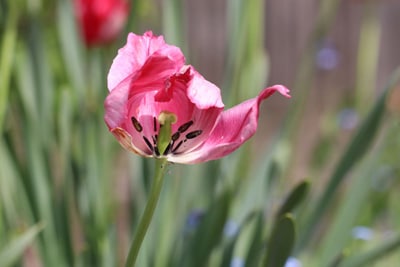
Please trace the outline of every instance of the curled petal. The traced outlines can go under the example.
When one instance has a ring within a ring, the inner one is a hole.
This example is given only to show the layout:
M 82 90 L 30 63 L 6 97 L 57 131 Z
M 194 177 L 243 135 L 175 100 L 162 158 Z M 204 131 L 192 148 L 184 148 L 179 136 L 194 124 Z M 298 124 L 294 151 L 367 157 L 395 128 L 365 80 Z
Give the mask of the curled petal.
M 225 156 L 237 149 L 246 141 L 253 136 L 257 128 L 258 124 L 259 107 L 261 102 L 277 91 L 286 97 L 290 97 L 288 89 L 281 85 L 277 85 L 264 89 L 256 98 L 250 99 L 236 106 L 221 113 L 215 127 L 203 144 L 191 152 L 182 155 L 178 155 L 170 160 L 174 162 L 190 164 L 203 162 L 220 158 Z
M 131 33 L 128 36 L 126 45 L 118 51 L 118 54 L 114 60 L 108 75 L 108 88 L 111 92 L 119 83 L 128 78 L 133 79 L 137 78 L 139 75 L 144 76 L 147 72 L 150 77 L 161 70 L 162 73 L 172 73 L 178 71 L 183 65 L 185 60 L 181 50 L 177 47 L 166 44 L 162 36 L 154 36 L 152 32 L 148 31 L 142 37 Z M 146 64 L 150 59 L 153 62 L 150 64 Z M 160 77 L 159 73 L 156 77 Z M 151 67 L 146 68 L 146 65 Z
M 202 76 L 192 67 L 188 66 L 193 74 L 192 78 L 189 85 L 187 92 L 188 96 L 192 103 L 193 103 L 200 109 L 207 109 L 211 107 L 223 108 L 224 106 L 221 98 L 220 89 L 215 85 L 208 81 Z

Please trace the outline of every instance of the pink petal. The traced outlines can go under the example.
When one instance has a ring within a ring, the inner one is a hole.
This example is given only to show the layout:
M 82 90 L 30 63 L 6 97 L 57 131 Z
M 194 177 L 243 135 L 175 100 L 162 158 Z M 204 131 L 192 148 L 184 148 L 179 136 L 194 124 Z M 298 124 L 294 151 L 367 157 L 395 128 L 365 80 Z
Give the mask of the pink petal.
M 118 127 L 111 130 L 112 133 L 123 147 L 127 150 L 135 153 L 136 154 L 146 157 L 151 157 L 151 153 L 145 153 L 146 149 L 141 148 L 134 145 L 132 141 L 132 137 L 128 132 L 121 128 Z
M 290 97 L 288 89 L 281 85 L 277 85 L 264 89 L 256 98 L 250 99 L 236 106 L 221 113 L 216 125 L 205 143 L 193 151 L 183 155 L 176 155 L 170 160 L 174 162 L 190 164 L 203 162 L 220 158 L 225 156 L 231 153 L 242 145 L 246 141 L 253 136 L 257 128 L 258 122 L 259 107 L 261 102 L 277 91 L 286 97 Z
M 146 32 L 143 36 L 139 36 L 132 33 L 128 34 L 127 42 L 125 46 L 119 50 L 117 55 L 113 62 L 108 75 L 108 88 L 111 92 L 119 83 L 128 78 L 137 78 L 137 76 L 144 72 L 151 76 L 158 71 L 168 72 L 173 73 L 180 69 L 183 65 L 185 60 L 181 50 L 177 47 L 166 44 L 162 36 L 153 36 L 152 32 Z M 147 64 L 148 59 L 152 57 L 153 63 Z M 158 65 L 157 70 L 151 68 Z M 151 67 L 142 69 L 146 65 Z M 155 61 L 158 64 L 154 64 Z
M 130 86 L 130 80 L 125 80 L 119 84 L 114 90 L 110 92 L 106 98 L 104 103 L 105 111 L 104 119 L 110 131 L 115 128 L 121 127 L 122 123 L 127 119 L 128 112 L 127 103 L 129 94 Z
M 221 98 L 220 89 L 215 85 L 208 81 L 201 75 L 191 66 L 184 66 L 190 69 L 193 76 L 189 84 L 187 92 L 189 99 L 200 109 L 206 109 L 212 107 L 223 108 L 224 106 Z

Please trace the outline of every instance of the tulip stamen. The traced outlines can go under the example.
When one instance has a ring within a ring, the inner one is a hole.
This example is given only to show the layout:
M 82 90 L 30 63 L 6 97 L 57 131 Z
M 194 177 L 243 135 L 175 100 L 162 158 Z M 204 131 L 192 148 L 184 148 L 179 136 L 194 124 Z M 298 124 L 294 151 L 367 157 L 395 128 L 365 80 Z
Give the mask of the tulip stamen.
M 182 139 L 174 149 L 173 148 L 171 152 L 174 154 L 179 148 L 183 143 L 183 141 Z
M 164 156 L 169 154 L 170 151 L 173 145 L 173 142 L 170 142 L 167 146 L 163 154 Z
M 153 117 L 153 128 L 154 132 L 157 132 L 157 122 L 156 117 Z
M 154 153 L 156 156 L 160 156 L 160 154 L 159 150 L 157 146 L 154 146 Z
M 177 150 L 180 148 L 183 143 L 187 142 L 188 139 L 193 139 L 197 137 L 202 134 L 202 130 L 197 130 L 190 132 L 185 136 L 186 138 L 182 140 L 181 139 L 175 148 L 174 146 L 175 142 L 180 138 L 180 132 L 178 127 L 178 132 L 174 133 L 171 138 L 170 147 L 168 145 L 168 151 L 166 150 L 167 153 L 164 153 L 164 156 L 165 155 L 171 151 L 172 154 L 176 154 Z M 186 131 L 188 127 L 192 125 L 193 123 L 191 120 L 189 124 L 185 123 L 188 125 L 186 129 L 182 130 L 185 131 Z M 180 129 L 182 127 L 181 125 Z
M 188 139 L 192 139 L 197 137 L 198 136 L 202 134 L 202 130 L 196 130 L 191 132 L 188 133 L 188 135 L 187 133 L 185 137 Z
M 142 126 L 137 119 L 133 116 L 132 115 L 131 120 L 132 124 L 136 131 L 138 132 L 142 132 L 143 128 Z
M 152 152 L 154 152 L 154 148 L 152 144 L 150 142 L 147 137 L 143 136 L 143 138 L 146 144 Z
M 190 132 L 186 134 L 183 140 L 177 141 L 181 138 L 181 134 L 185 132 L 194 124 L 193 119 L 181 125 L 175 133 L 171 135 L 168 143 L 164 142 L 166 145 L 163 151 L 160 154 L 159 144 L 160 143 L 159 136 L 159 132 L 157 135 L 157 121 L 156 117 L 153 117 L 153 129 L 156 134 L 153 135 L 149 138 L 143 135 L 142 137 L 147 146 L 150 150 L 152 155 L 158 157 L 161 155 L 165 156 L 171 153 L 176 154 L 178 149 L 182 146 L 183 143 L 187 142 L 187 140 L 195 138 L 202 134 L 202 130 L 195 130 Z M 143 127 L 139 121 L 133 116 L 131 118 L 132 125 L 136 131 L 140 133 L 143 131 Z M 161 116 L 161 122 L 163 122 L 159 124 L 159 130 L 160 132 L 164 123 L 165 116 L 169 116 L 169 113 L 165 112 Z M 174 113 L 170 122 L 168 122 L 166 126 L 171 127 L 170 124 L 176 120 Z M 176 142 L 178 144 L 175 146 Z
M 182 140 L 174 147 L 175 142 L 180 138 L 181 134 L 188 130 L 188 128 L 192 126 L 194 122 L 192 120 L 189 121 L 183 124 L 179 127 L 177 132 L 174 133 L 171 137 L 171 141 L 164 154 L 165 155 L 171 152 L 173 154 L 178 150 L 183 143 L 187 141 L 187 139 L 183 140 Z
M 171 140 L 174 141 L 178 140 L 180 136 L 180 134 L 181 133 L 177 132 L 175 133 L 171 136 Z
M 180 133 L 184 133 L 189 127 L 193 125 L 194 122 L 191 120 L 183 124 L 178 128 L 178 132 Z

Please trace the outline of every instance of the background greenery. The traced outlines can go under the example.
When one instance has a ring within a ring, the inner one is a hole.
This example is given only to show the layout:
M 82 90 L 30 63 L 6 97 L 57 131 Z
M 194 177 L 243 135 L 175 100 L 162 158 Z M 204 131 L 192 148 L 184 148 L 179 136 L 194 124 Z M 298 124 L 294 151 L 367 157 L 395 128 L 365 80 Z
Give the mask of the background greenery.
M 362 12 L 354 73 L 354 84 L 346 97 L 330 110 L 320 114 L 323 122 L 300 131 L 302 121 L 307 120 L 306 108 L 312 104 L 314 82 L 321 77 L 321 70 L 314 61 L 321 51 L 321 44 L 329 34 L 342 3 L 337 0 L 320 0 L 317 5 L 310 35 L 297 37 L 308 39 L 295 68 L 294 79 L 277 81 L 292 89 L 292 99 L 278 108 L 277 115 L 286 115 L 278 124 L 273 112 L 268 115 L 276 129 L 271 129 L 263 112 L 260 117 L 260 129 L 256 137 L 235 153 L 221 160 L 193 166 L 170 165 L 156 214 L 140 253 L 137 266 L 285 266 L 300 261 L 303 266 L 397 266 L 400 261 L 400 204 L 398 200 L 400 178 L 399 69 L 393 71 L 385 81 L 377 82 L 381 25 L 378 19 L 379 1 L 355 1 Z M 131 14 L 125 30 L 120 39 L 106 46 L 87 49 L 81 41 L 70 1 L 58 0 L 0 0 L 0 266 L 122 266 L 137 222 L 144 206 L 154 162 L 125 152 L 108 131 L 103 121 L 103 102 L 107 94 L 106 81 L 107 72 L 118 48 L 124 44 L 127 32 L 133 31 L 139 34 L 148 29 L 165 36 L 166 40 L 182 48 L 190 64 L 207 69 L 193 41 L 198 34 L 192 30 L 187 10 L 194 2 L 173 0 L 154 1 L 136 0 L 131 3 Z M 255 95 L 270 82 L 268 73 L 274 73 L 274 63 L 264 46 L 273 32 L 266 34 L 266 6 L 276 1 L 249 1 L 229 0 L 223 6 L 226 16 L 216 22 L 226 25 L 224 53 L 223 76 L 219 81 L 213 80 L 222 89 L 224 101 L 228 107 Z M 320 132 L 314 144 L 306 143 L 312 151 L 309 161 L 300 172 L 294 162 L 305 155 L 301 145 L 307 134 L 316 131 Z M 218 37 L 207 39 L 211 47 L 222 49 Z M 281 103 L 275 95 L 264 104 Z M 274 32 L 279 32 L 281 25 L 275 25 Z

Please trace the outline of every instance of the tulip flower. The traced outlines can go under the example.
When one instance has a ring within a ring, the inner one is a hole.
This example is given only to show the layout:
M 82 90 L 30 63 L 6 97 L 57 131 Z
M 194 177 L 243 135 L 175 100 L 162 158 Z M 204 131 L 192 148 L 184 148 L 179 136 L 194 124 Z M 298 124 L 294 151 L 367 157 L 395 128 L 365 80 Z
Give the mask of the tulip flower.
M 151 221 L 161 190 L 167 162 L 191 164 L 217 159 L 229 154 L 238 148 L 254 134 L 257 128 L 260 103 L 277 91 L 286 97 L 290 97 L 288 89 L 281 85 L 276 85 L 262 90 L 257 97 L 248 100 L 232 108 L 225 110 L 218 87 L 205 79 L 191 65 L 186 65 L 184 56 L 178 47 L 166 44 L 162 36 L 156 36 L 150 31 L 141 36 L 130 33 L 125 46 L 119 50 L 118 54 L 114 60 L 108 75 L 108 84 L 109 94 L 105 101 L 105 121 L 109 129 L 124 148 L 142 156 L 156 158 L 155 172 L 145 209 L 137 227 L 133 241 L 129 251 L 125 266 L 129 267 L 134 266 L 143 240 Z
M 128 0 L 74 0 L 74 6 L 82 35 L 87 46 L 90 46 L 106 44 L 115 40 L 125 24 L 129 11 L 129 5 Z
M 262 90 L 257 97 L 248 100 L 232 108 L 224 110 L 224 105 L 221 99 L 220 89 L 202 76 L 191 65 L 186 65 L 184 56 L 178 47 L 166 44 L 162 36 L 156 36 L 151 32 L 147 32 L 142 36 L 130 33 L 125 46 L 119 50 L 118 54 L 114 60 L 108 75 L 108 84 L 109 94 L 105 101 L 105 121 L 109 129 L 125 149 L 146 157 L 164 158 L 171 162 L 188 164 L 199 163 L 224 157 L 238 148 L 254 134 L 257 128 L 260 103 L 277 91 L 284 96 L 290 97 L 288 89 L 281 85 L 276 85 Z

